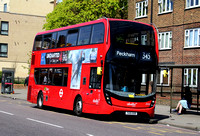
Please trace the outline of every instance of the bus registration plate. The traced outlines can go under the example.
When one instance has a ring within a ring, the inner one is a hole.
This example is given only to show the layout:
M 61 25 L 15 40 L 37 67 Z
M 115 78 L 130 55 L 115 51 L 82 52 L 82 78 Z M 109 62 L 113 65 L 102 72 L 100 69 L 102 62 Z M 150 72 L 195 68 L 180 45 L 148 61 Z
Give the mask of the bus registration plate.
M 125 112 L 125 115 L 137 115 L 137 112 Z

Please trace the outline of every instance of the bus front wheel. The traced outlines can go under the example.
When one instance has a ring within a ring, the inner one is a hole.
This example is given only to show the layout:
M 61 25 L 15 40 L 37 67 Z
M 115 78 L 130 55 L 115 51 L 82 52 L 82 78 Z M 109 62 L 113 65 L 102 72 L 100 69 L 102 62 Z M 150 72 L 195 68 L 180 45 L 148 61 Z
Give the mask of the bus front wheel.
M 81 97 L 78 97 L 75 102 L 74 106 L 74 110 L 73 110 L 75 114 L 75 115 L 80 116 L 82 115 L 82 110 L 83 106 L 82 99 Z
M 41 91 L 38 95 L 37 102 L 37 107 L 41 109 L 42 107 L 43 109 L 43 93 Z

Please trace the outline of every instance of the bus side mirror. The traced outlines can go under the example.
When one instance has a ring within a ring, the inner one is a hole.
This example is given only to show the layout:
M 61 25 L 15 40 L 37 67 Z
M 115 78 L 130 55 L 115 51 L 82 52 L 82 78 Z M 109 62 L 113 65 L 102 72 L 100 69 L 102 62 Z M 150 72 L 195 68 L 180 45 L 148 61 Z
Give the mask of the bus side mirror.
M 102 67 L 97 67 L 97 75 L 102 75 Z

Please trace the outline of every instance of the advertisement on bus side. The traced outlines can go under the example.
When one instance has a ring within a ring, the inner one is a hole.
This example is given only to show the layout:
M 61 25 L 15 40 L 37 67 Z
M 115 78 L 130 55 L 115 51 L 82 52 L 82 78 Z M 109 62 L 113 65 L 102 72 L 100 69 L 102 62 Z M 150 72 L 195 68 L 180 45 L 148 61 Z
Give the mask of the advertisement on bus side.
M 76 50 L 66 51 L 54 52 L 46 53 L 42 53 L 41 56 L 41 65 L 54 64 L 72 64 L 72 70 L 71 83 L 70 88 L 73 89 L 80 89 L 81 74 L 82 66 L 83 63 L 96 63 L 97 57 L 97 53 L 98 49 L 96 48 L 91 48 L 89 49 Z

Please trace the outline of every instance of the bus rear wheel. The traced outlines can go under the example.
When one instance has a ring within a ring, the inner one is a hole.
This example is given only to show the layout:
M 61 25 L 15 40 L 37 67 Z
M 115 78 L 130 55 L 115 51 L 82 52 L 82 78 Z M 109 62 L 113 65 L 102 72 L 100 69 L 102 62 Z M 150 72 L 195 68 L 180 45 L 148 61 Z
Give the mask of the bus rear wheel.
M 74 110 L 75 115 L 80 116 L 82 115 L 82 110 L 83 106 L 82 99 L 81 97 L 78 97 L 75 102 L 73 112 Z
M 41 91 L 38 95 L 37 102 L 37 107 L 41 109 L 42 107 L 43 109 L 43 93 Z

